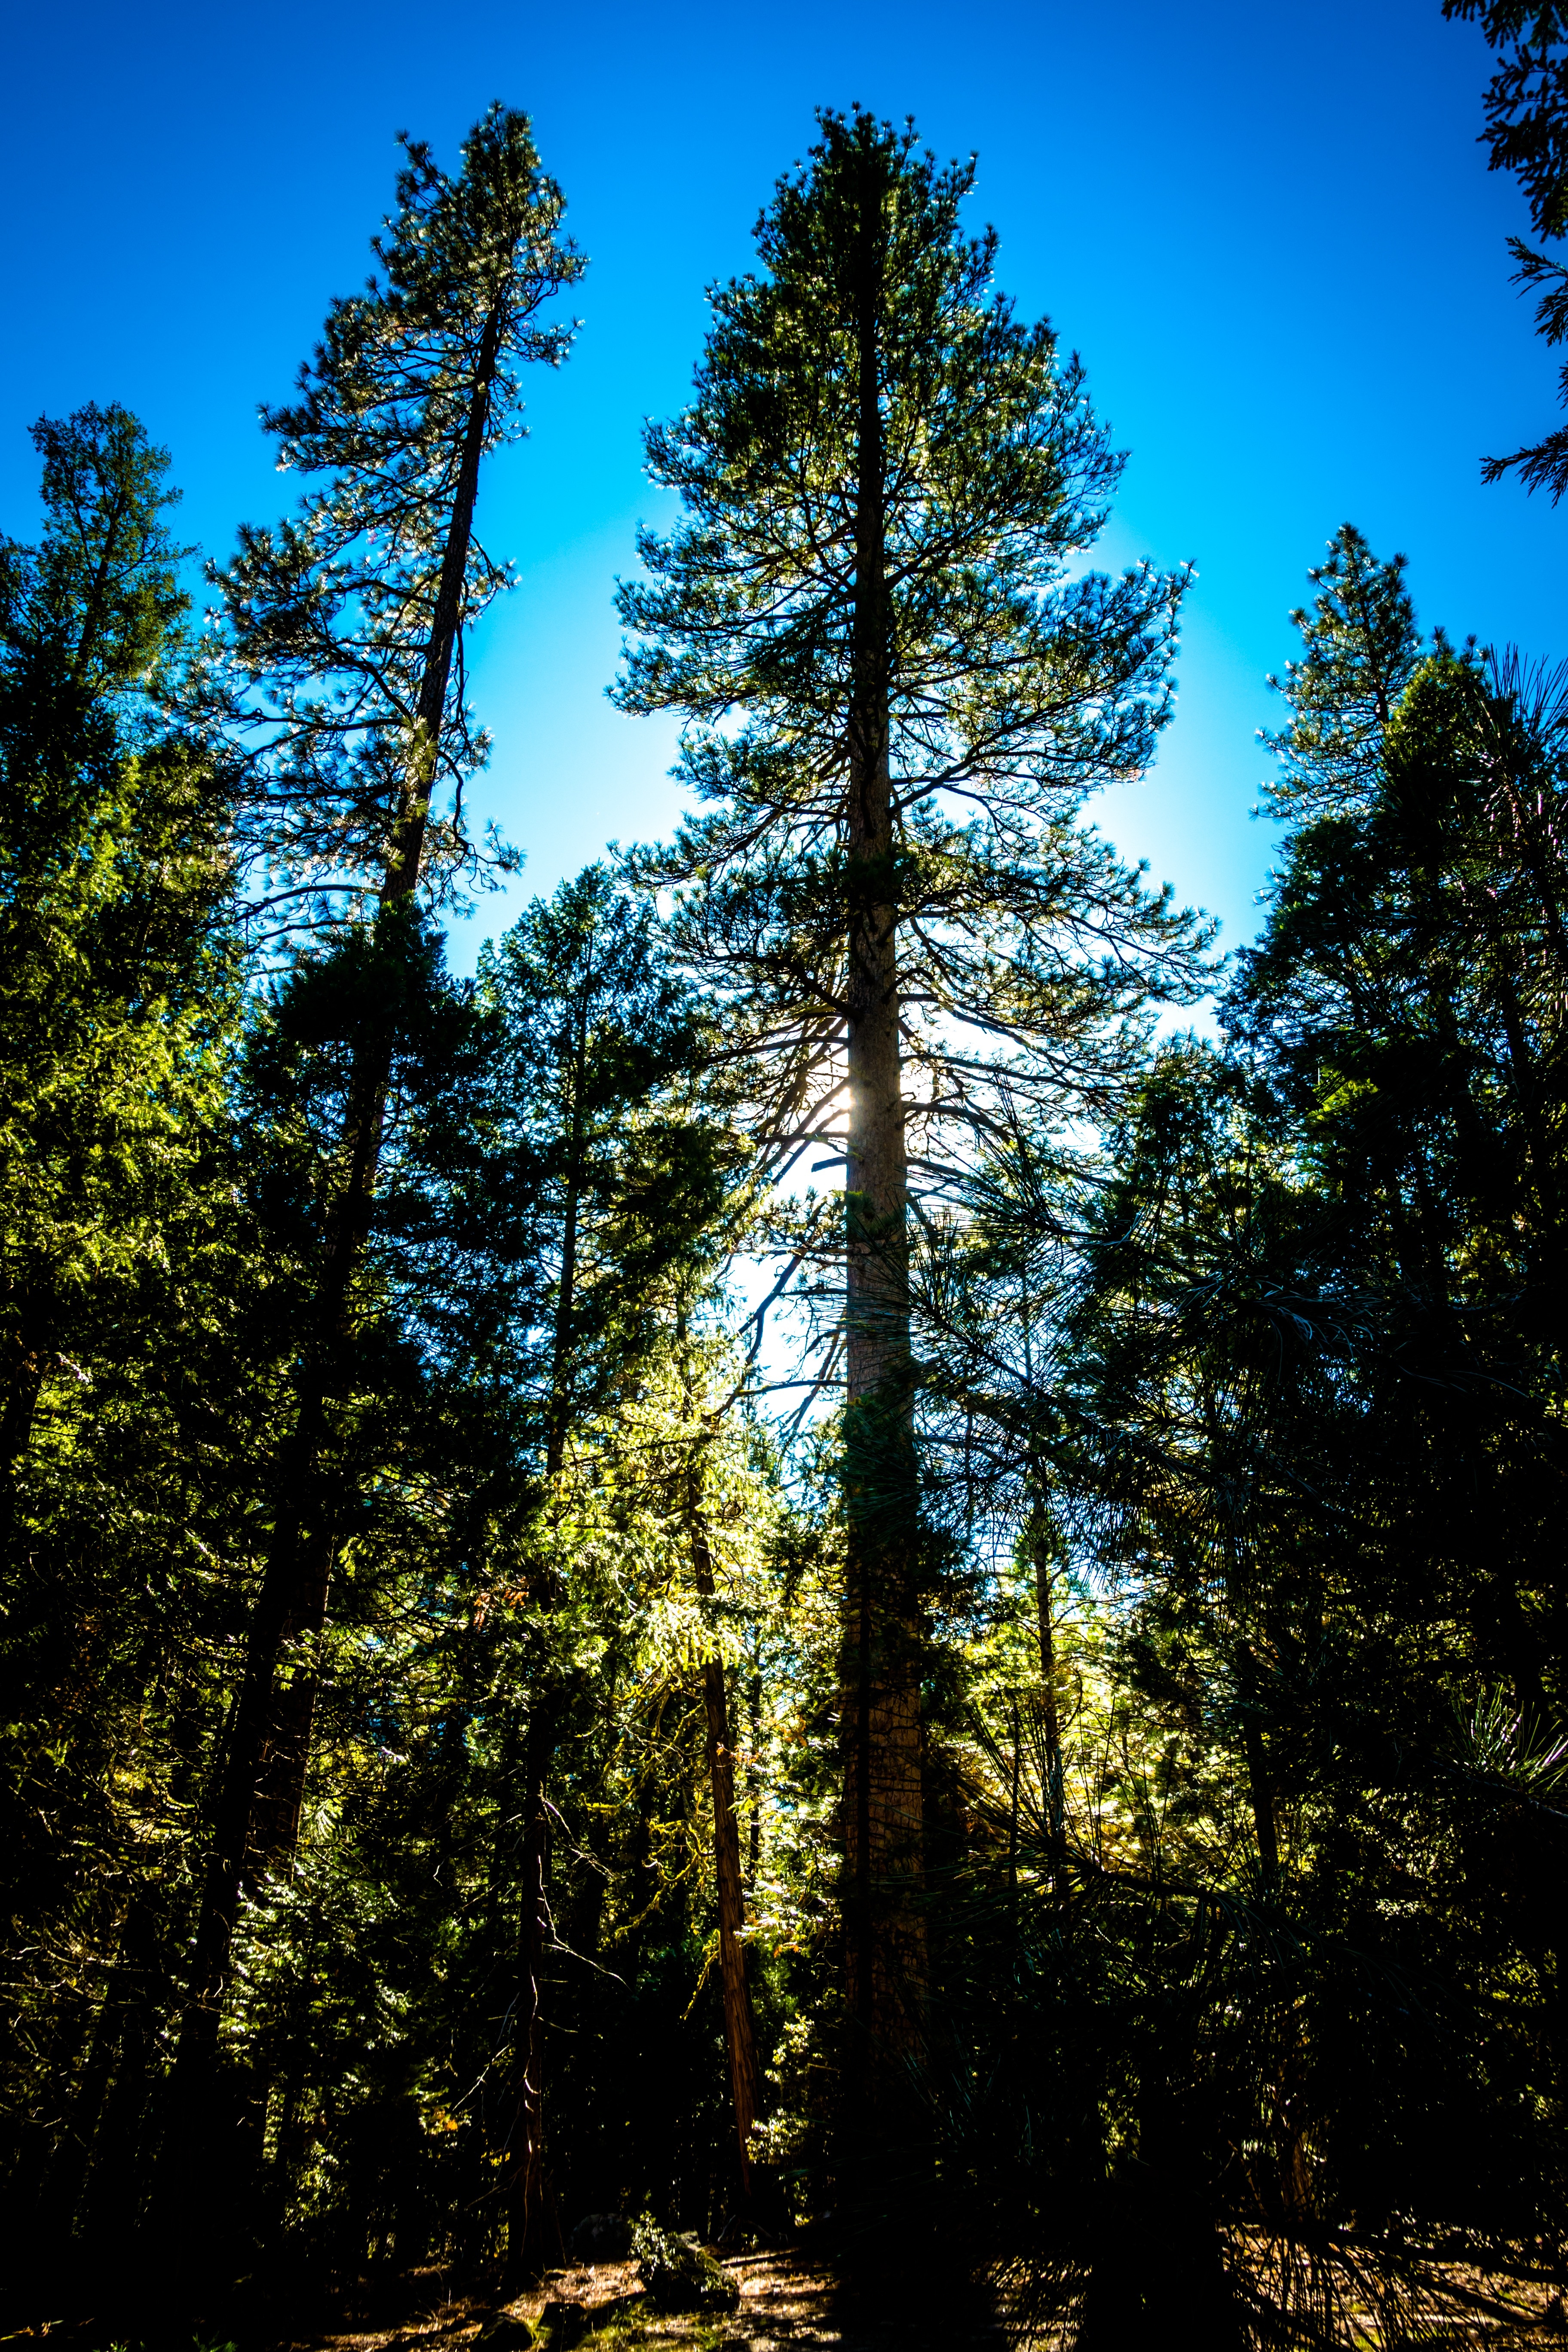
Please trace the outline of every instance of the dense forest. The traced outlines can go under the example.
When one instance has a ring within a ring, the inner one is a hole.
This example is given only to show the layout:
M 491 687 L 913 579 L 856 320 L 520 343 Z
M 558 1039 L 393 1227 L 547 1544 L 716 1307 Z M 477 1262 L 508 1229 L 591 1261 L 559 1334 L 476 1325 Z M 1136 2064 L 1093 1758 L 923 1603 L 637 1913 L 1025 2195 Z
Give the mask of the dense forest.
M 201 573 L 177 535 L 172 458 L 112 401 L 37 423 L 42 531 L 0 544 L 0 1760 L 4 1777 L 5 2325 L 76 2324 L 79 2344 L 269 2342 L 267 2294 L 438 2266 L 501 2309 L 585 2247 L 632 2252 L 724 2311 L 718 2251 L 806 2245 L 913 2341 L 919 2314 L 989 2311 L 1016 2341 L 1110 2347 L 1430 2341 L 1506 2274 L 1568 2328 L 1568 674 L 1421 623 L 1402 558 L 1340 528 L 1284 646 L 1268 806 L 1281 845 L 1256 943 L 1231 954 L 1094 828 L 1095 793 L 1149 767 L 1166 720 L 1186 574 L 1091 568 L 1122 467 L 1078 362 L 996 289 L 996 237 L 962 226 L 973 176 L 866 111 L 830 112 L 758 222 L 755 269 L 715 289 L 689 405 L 646 439 L 674 522 L 628 551 L 618 707 L 679 716 L 689 814 L 671 841 L 605 852 L 451 977 L 445 920 L 519 859 L 481 817 L 489 740 L 467 698 L 465 645 L 527 551 L 481 544 L 487 458 L 517 433 L 531 372 L 568 361 L 584 261 L 522 114 L 494 107 L 448 171 L 410 141 L 365 291 L 333 301 L 290 404 L 261 413 L 298 502 Z M 1515 250 L 1550 344 L 1568 324 L 1568 13 L 1447 0 L 1491 40 L 1490 160 L 1518 174 L 1544 250 Z M 1489 467 L 1560 495 L 1568 427 Z

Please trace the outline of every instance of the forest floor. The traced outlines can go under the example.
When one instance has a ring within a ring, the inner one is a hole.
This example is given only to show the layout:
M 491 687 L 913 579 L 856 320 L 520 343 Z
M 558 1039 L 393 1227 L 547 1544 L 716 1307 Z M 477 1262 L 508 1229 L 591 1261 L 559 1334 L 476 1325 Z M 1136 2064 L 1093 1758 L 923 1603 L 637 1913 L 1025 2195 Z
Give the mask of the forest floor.
M 229 2294 L 192 2337 L 191 2328 L 62 2320 L 0 2334 L 0 2352 L 47 2336 L 65 2352 L 521 2352 L 531 2334 L 539 2352 L 1004 2352 L 1020 2335 L 972 2305 L 962 2315 L 941 2295 L 901 2297 L 900 2317 L 886 2316 L 874 2302 L 850 2301 L 819 2250 L 801 2245 L 728 2257 L 721 2266 L 739 2294 L 734 2309 L 719 2315 L 658 2314 L 643 2295 L 635 2263 L 579 2263 L 549 2273 L 535 2289 L 505 2301 L 437 2267 L 351 2283 L 294 2306 L 260 2285 Z M 1369 2309 L 1342 2309 L 1341 2338 L 1350 2352 L 1381 2352 L 1384 2346 L 1490 2346 L 1563 2352 L 1568 2334 L 1562 2299 L 1538 2270 L 1483 2273 L 1452 2262 L 1435 2265 L 1395 2334 L 1385 2339 Z M 1141 2329 L 1135 2352 L 1213 2352 L 1178 2323 Z M 1055 2352 L 1049 2336 L 1035 2338 L 1036 2352 Z
M 497 2320 L 525 2319 L 552 2352 L 900 2352 L 928 2346 L 944 2352 L 1000 2352 L 1008 2336 L 1001 2324 L 954 2326 L 952 2312 L 932 2313 L 930 2329 L 847 2308 L 832 2271 L 799 2248 L 729 2258 L 722 2266 L 740 2292 L 738 2306 L 727 2315 L 659 2315 L 642 2297 L 635 2263 L 581 2264 L 550 2273 L 538 2288 L 502 2304 L 465 2292 L 436 2271 L 403 2282 L 395 2311 L 345 2293 L 327 2330 L 269 2336 L 266 2352 L 466 2352 L 514 2351 L 518 2339 Z M 1550 2288 L 1538 2275 L 1484 2276 L 1456 2263 L 1442 2266 L 1441 2305 L 1408 2314 L 1405 2345 L 1562 2347 L 1568 2330 Z M 1351 2326 L 1353 2340 L 1373 2352 L 1382 2339 L 1368 2313 Z M 1188 2352 L 1163 2340 L 1146 2352 Z
M 798 2249 L 730 2257 L 721 2265 L 739 2291 L 739 2305 L 730 2313 L 663 2315 L 652 2310 L 642 2294 L 635 2263 L 580 2264 L 550 2273 L 538 2288 L 500 2305 L 478 2299 L 430 2273 L 426 2294 L 395 2316 L 344 2297 L 335 2332 L 276 2336 L 268 2352 L 465 2352 L 483 2330 L 499 2352 L 510 2352 L 501 2330 L 492 2337 L 489 2323 L 500 2312 L 538 2329 L 549 2305 L 574 2307 L 563 2329 L 554 2311 L 545 2335 L 560 2352 L 889 2352 L 919 2339 L 890 2320 L 848 2318 L 833 2273 Z M 1005 2339 L 999 2327 L 956 2334 L 949 2321 L 939 2333 L 945 2352 L 999 2352 Z

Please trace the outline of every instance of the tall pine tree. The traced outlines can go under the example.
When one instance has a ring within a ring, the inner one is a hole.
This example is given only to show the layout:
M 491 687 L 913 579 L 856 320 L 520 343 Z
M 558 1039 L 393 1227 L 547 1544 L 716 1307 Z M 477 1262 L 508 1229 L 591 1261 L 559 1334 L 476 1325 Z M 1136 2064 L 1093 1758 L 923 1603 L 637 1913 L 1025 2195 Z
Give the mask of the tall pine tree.
M 216 1801 L 212 1849 L 181 2045 L 172 2178 L 189 2177 L 244 1882 L 291 1846 L 314 1711 L 313 1647 L 324 1622 L 337 1517 L 327 1471 L 329 1409 L 354 1320 L 353 1292 L 372 1211 L 399 1026 L 429 964 L 420 911 L 475 860 L 462 790 L 483 751 L 462 699 L 462 635 L 503 582 L 473 530 L 481 459 L 516 428 L 519 363 L 563 357 L 572 330 L 541 322 L 541 309 L 584 265 L 558 233 L 563 198 L 541 170 L 526 118 L 496 106 L 474 128 L 455 179 L 413 142 L 397 184 L 397 211 L 374 246 L 382 274 L 363 295 L 336 301 L 294 406 L 263 413 L 288 466 L 325 478 L 278 531 L 247 530 L 222 582 L 233 646 L 232 724 L 250 746 L 253 782 L 243 822 L 265 906 L 285 910 L 285 929 L 349 908 L 372 910 L 365 942 L 347 956 L 344 1016 L 353 1047 L 337 1151 L 321 1202 L 318 1290 L 298 1370 L 296 1423 L 272 1470 L 273 1529 Z
M 1190 982 L 1192 933 L 1077 820 L 1092 789 L 1143 767 L 1166 709 L 1168 661 L 1182 583 L 1142 567 L 1115 581 L 1068 565 L 1100 530 L 1121 465 L 1089 407 L 1079 362 L 1061 360 L 1048 325 L 1023 326 L 992 283 L 995 236 L 966 239 L 959 223 L 973 165 L 938 170 L 904 130 L 827 112 L 806 166 L 781 183 L 757 232 L 762 270 L 713 290 L 713 322 L 690 407 L 647 436 L 649 472 L 683 499 L 685 521 L 639 542 L 649 578 L 621 589 L 621 614 L 636 638 L 616 695 L 627 710 L 680 709 L 688 719 L 681 772 L 709 806 L 649 867 L 680 890 L 677 949 L 732 1013 L 732 1053 L 751 1065 L 761 1139 L 781 1167 L 824 1136 L 845 1153 L 846 1583 L 842 1704 L 846 1990 L 864 2081 L 890 2085 L 922 2034 L 921 1590 L 907 1225 L 911 1193 L 939 1190 L 1011 1088 L 1072 1112 L 1113 1093 L 1126 1057 L 1126 1029 L 1152 993 Z

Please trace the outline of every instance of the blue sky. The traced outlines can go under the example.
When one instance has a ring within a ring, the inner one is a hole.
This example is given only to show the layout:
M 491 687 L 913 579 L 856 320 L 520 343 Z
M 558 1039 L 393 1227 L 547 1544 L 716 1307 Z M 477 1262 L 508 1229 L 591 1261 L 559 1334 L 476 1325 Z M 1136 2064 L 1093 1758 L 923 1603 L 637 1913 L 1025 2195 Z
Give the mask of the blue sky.
M 526 107 L 593 267 L 577 297 L 585 329 L 569 366 L 532 389 L 530 440 L 497 461 L 481 494 L 486 542 L 519 562 L 520 584 L 483 629 L 474 688 L 497 742 L 485 802 L 529 856 L 520 895 L 551 887 L 616 837 L 651 838 L 672 821 L 671 728 L 618 717 L 602 695 L 616 657 L 612 579 L 632 566 L 636 521 L 661 510 L 640 470 L 640 420 L 679 405 L 704 332 L 704 284 L 748 265 L 752 225 L 773 181 L 810 143 L 814 106 L 858 101 L 917 124 L 939 155 L 979 151 L 974 215 L 1001 232 L 1000 283 L 1085 356 L 1095 402 L 1131 456 L 1104 560 L 1195 561 L 1176 719 L 1151 779 L 1107 796 L 1101 816 L 1121 846 L 1222 917 L 1230 945 L 1252 931 L 1271 844 L 1248 815 L 1266 761 L 1254 733 L 1279 713 L 1263 681 L 1292 649 L 1287 616 L 1332 529 L 1353 518 L 1381 551 L 1405 550 L 1422 617 L 1543 655 L 1563 654 L 1568 517 L 1510 486 L 1483 490 L 1478 461 L 1555 423 L 1554 368 L 1507 277 L 1506 234 L 1525 227 L 1521 200 L 1475 144 L 1489 58 L 1475 28 L 1444 24 L 1437 0 L 1326 0 L 1311 10 L 1215 5 L 887 5 L 684 9 L 337 0 L 220 9 L 93 4 L 14 12 L 0 113 L 11 162 L 0 370 L 0 527 L 26 537 L 37 516 L 28 421 L 93 399 L 125 401 L 173 450 L 186 534 L 221 556 L 241 519 L 270 520 L 287 501 L 254 410 L 287 391 L 331 295 L 363 279 L 369 236 L 389 203 L 399 127 L 432 139 L 443 162 L 491 97 Z M 491 899 L 453 941 L 459 967 L 506 912 Z

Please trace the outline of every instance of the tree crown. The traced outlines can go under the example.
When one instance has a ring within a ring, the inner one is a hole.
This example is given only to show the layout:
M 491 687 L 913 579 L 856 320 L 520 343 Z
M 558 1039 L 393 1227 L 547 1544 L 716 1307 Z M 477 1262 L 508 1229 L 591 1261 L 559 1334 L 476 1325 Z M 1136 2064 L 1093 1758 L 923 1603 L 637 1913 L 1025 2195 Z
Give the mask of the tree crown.
M 395 211 L 373 246 L 381 268 L 363 294 L 333 300 L 321 342 L 301 371 L 297 402 L 260 412 L 287 467 L 324 478 L 276 530 L 244 526 L 237 557 L 217 575 L 230 631 L 233 720 L 250 734 L 257 776 L 247 828 L 272 900 L 306 907 L 312 920 L 384 876 L 406 803 L 413 747 L 429 731 L 436 772 L 451 791 L 447 811 L 432 815 L 420 871 L 437 898 L 483 861 L 463 808 L 465 785 L 489 750 L 464 698 L 463 635 L 510 579 L 468 528 L 478 457 L 521 431 L 520 366 L 560 363 L 571 347 L 575 322 L 542 320 L 542 306 L 582 276 L 584 258 L 559 231 L 565 199 L 540 165 L 526 116 L 494 105 L 468 137 L 456 177 L 441 173 L 426 144 L 406 139 Z M 438 724 L 421 715 L 434 643 L 446 634 L 455 650 Z M 455 514 L 464 504 L 460 578 L 443 587 Z M 505 865 L 516 859 L 492 840 L 489 855 Z

